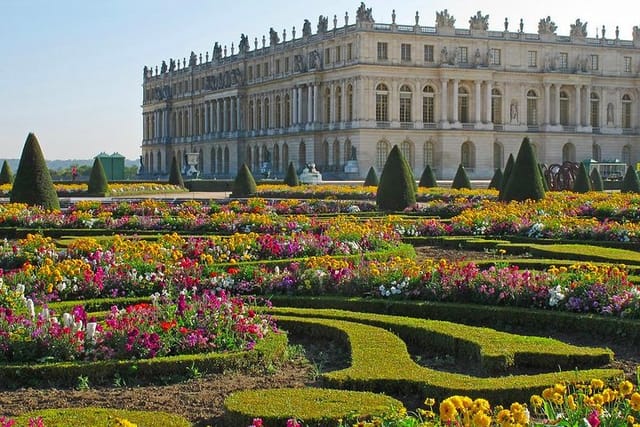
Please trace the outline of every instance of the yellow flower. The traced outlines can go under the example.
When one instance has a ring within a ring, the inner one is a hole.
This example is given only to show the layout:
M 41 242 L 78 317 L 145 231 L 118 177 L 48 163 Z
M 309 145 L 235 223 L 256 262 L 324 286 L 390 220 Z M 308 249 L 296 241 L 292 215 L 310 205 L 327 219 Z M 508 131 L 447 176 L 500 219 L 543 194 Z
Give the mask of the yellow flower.
M 634 387 L 632 383 L 628 381 L 624 381 L 619 384 L 618 389 L 622 395 L 626 396 L 632 393 L 634 388 Z
M 592 379 L 590 384 L 593 389 L 596 390 L 600 390 L 604 388 L 604 383 L 602 380 L 598 379 Z
M 473 417 L 473 422 L 474 426 L 481 427 L 488 427 L 491 425 L 491 421 L 492 421 L 491 417 L 481 412 L 477 412 Z
M 559 384 L 555 384 L 553 388 L 555 393 L 564 394 L 566 391 L 566 385 L 557 383 Z
M 530 399 L 530 403 L 533 408 L 540 408 L 542 407 L 544 402 L 543 398 L 539 395 L 534 395 L 536 394 L 532 395 Z
M 511 423 L 512 421 L 512 416 L 511 412 L 507 409 L 502 409 L 504 410 L 499 411 L 496 417 L 497 422 L 502 425 L 506 425 Z
M 435 404 L 435 399 L 433 398 L 426 398 L 424 402 L 425 407 L 426 406 L 433 407 Z
M 630 400 L 630 405 L 632 409 L 636 411 L 640 411 L 640 393 L 636 392 L 635 392 L 631 395 Z
M 478 398 L 473 401 L 472 410 L 474 413 L 481 412 L 489 412 L 491 408 L 489 403 L 486 399 Z
M 564 398 L 562 394 L 558 393 L 554 393 L 551 400 L 554 404 L 558 405 L 562 405 L 564 402 Z
M 574 396 L 573 395 L 569 395 L 567 398 L 567 404 L 568 408 L 572 410 L 576 410 L 577 409 L 577 405 L 575 402 Z
M 457 414 L 457 409 L 453 403 L 450 399 L 446 399 L 442 401 L 439 407 L 441 420 L 445 422 L 452 421 L 456 418 Z
M 554 389 L 552 388 L 545 388 L 542 393 L 542 397 L 546 400 L 551 400 L 552 397 L 554 393 Z

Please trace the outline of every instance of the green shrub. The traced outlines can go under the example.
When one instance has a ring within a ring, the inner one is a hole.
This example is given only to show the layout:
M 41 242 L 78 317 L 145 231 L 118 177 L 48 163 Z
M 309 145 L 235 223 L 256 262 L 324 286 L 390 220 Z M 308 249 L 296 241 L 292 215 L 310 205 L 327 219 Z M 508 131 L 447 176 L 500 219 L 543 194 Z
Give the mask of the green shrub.
M 591 173 L 590 175 L 590 179 L 593 192 L 594 191 L 603 191 L 604 189 L 604 183 L 598 168 L 594 168 Z
M 573 187 L 573 191 L 579 193 L 584 193 L 588 192 L 592 190 L 591 185 L 591 181 L 588 174 L 587 167 L 584 162 L 580 162 L 577 175 Z
M 291 187 L 299 186 L 300 184 L 298 175 L 294 165 L 291 161 L 288 166 L 286 174 L 283 183 Z
M 419 183 L 419 187 L 433 188 L 438 186 L 436 178 L 431 167 L 427 164 L 421 176 Z
M 182 175 L 178 166 L 178 162 L 175 154 L 172 158 L 168 183 L 174 185 L 181 186 L 179 187 L 184 187 L 184 181 Z
M 377 190 L 376 199 L 378 210 L 389 211 L 400 211 L 415 205 L 416 201 L 416 184 L 412 173 L 398 146 L 394 145 L 386 160 Z
M 545 192 L 540 171 L 536 157 L 528 137 L 524 137 L 511 173 L 506 184 L 506 188 L 503 187 L 503 195 L 502 200 L 507 201 L 515 200 L 520 201 L 529 199 L 538 200 L 544 198 Z
M 542 179 L 543 187 L 545 191 L 545 192 L 550 190 L 549 183 L 547 180 L 547 177 L 545 176 L 542 164 L 538 164 L 539 172 L 540 170 L 540 175 Z
M 495 189 L 499 191 L 501 190 L 502 180 L 503 180 L 503 176 L 502 172 L 500 168 L 497 168 L 495 171 L 493 176 L 488 186 L 488 189 Z
M 117 419 L 125 420 L 139 426 L 187 427 L 192 425 L 189 421 L 181 416 L 164 412 L 148 411 L 141 411 L 90 407 L 84 408 L 75 408 L 55 409 L 37 410 L 22 415 L 16 419 L 17 425 L 22 426 L 27 426 L 30 417 L 34 418 L 41 417 L 45 426 L 50 427 L 82 426 L 103 427 L 110 427 L 121 424 L 117 423 Z
M 471 187 L 471 183 L 462 164 L 459 164 L 457 171 L 452 183 L 451 188 L 454 189 L 461 189 L 465 188 L 470 189 Z
M 640 193 L 640 181 L 636 172 L 633 167 L 629 166 L 626 172 L 622 183 L 621 190 L 622 193 Z
M 93 165 L 91 171 L 90 178 L 88 184 L 88 188 L 87 193 L 91 195 L 104 197 L 108 191 L 108 183 L 107 179 L 106 174 L 101 161 L 99 157 L 95 157 Z
M 504 190 L 506 189 L 506 185 L 510 175 L 512 173 L 515 162 L 515 160 L 512 153 L 510 153 L 506 164 L 503 172 L 503 176 L 500 188 L 499 200 L 503 200 L 504 194 Z
M 12 184 L 14 179 L 13 173 L 8 162 L 5 160 L 3 163 L 2 168 L 0 172 L 0 185 L 5 184 Z
M 37 138 L 33 133 L 29 133 L 24 146 L 16 175 L 14 180 L 10 198 L 11 203 L 25 203 L 29 205 L 39 205 L 46 209 L 60 209 L 59 200 L 51 178 L 51 176 Z
M 234 181 L 232 188 L 232 197 L 248 197 L 256 194 L 257 190 L 257 186 L 254 178 L 251 172 L 245 163 L 243 163 Z
M 379 182 L 379 179 L 377 174 L 373 166 L 369 168 L 369 170 L 364 182 L 364 186 L 378 186 Z

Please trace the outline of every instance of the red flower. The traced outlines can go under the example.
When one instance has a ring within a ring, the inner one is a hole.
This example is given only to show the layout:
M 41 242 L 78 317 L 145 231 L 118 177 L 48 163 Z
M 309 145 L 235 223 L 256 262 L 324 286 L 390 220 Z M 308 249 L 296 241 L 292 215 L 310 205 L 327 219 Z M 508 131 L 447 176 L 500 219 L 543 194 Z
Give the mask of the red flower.
M 230 267 L 227 271 L 230 275 L 234 275 L 238 273 L 239 273 L 239 269 L 234 267 Z
M 160 326 L 164 332 L 168 331 L 170 329 L 175 326 L 176 326 L 176 322 L 177 321 L 173 320 L 170 322 L 164 321 L 160 323 Z

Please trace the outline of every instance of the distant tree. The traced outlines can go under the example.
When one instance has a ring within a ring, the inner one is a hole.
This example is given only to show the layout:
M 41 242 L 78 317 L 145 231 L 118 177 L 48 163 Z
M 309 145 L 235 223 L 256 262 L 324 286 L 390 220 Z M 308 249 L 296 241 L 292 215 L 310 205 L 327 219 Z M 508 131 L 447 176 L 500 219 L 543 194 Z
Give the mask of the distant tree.
M 10 199 L 11 203 L 25 203 L 29 205 L 39 205 L 46 209 L 60 209 L 59 200 L 37 138 L 33 133 L 29 133 L 24 146 L 15 178 L 12 189 Z
M 503 176 L 501 185 L 499 189 L 500 191 L 499 196 L 499 200 L 503 200 L 504 195 L 504 191 L 506 187 L 507 182 L 512 172 L 515 161 L 514 157 L 512 153 L 510 153 L 502 175 Z
M 174 185 L 181 186 L 179 187 L 184 187 L 184 181 L 178 165 L 177 159 L 175 155 L 172 158 L 169 178 L 168 183 Z
M 573 187 L 573 191 L 579 193 L 584 193 L 588 192 L 592 190 L 591 186 L 591 182 L 587 171 L 587 167 L 584 162 L 580 162 L 579 165 L 577 174 L 574 183 Z
M 364 186 L 378 186 L 379 182 L 379 179 L 377 174 L 373 166 L 369 168 L 369 170 L 364 182 Z
M 633 167 L 628 167 L 622 182 L 621 191 L 623 193 L 640 193 L 640 181 L 636 172 Z
M 232 197 L 247 197 L 255 195 L 257 191 L 257 186 L 254 178 L 251 172 L 245 163 L 243 163 L 234 181 L 232 188 Z
M 540 171 L 536 157 L 528 137 L 525 137 L 522 142 L 512 171 L 506 184 L 506 188 L 503 187 L 503 201 L 510 201 L 514 200 L 521 201 L 529 199 L 538 200 L 544 198 L 545 192 Z
M 285 177 L 283 182 L 284 184 L 292 187 L 299 186 L 300 184 L 297 172 L 293 163 L 294 162 L 290 162 L 287 169 Z
M 470 189 L 471 187 L 471 183 L 462 164 L 459 164 L 456 174 L 453 180 L 451 188 L 454 189 L 461 189 L 465 188 Z
M 12 184 L 14 179 L 14 177 L 13 173 L 9 164 L 6 160 L 4 160 L 1 171 L 0 172 L 0 185 L 5 184 Z
M 500 191 L 502 183 L 503 177 L 502 171 L 498 167 L 495 171 L 493 176 L 488 186 L 488 189 L 495 189 L 499 191 Z
M 379 210 L 388 211 L 400 211 L 406 208 L 414 206 L 416 202 L 416 183 L 412 172 L 397 145 L 394 145 L 385 162 L 377 190 L 376 199 L 377 206 Z
M 90 195 L 104 197 L 108 191 L 109 187 L 108 182 L 104 168 L 101 161 L 99 157 L 95 157 L 89 180 L 87 193 Z
M 427 164 L 424 169 L 419 182 L 418 187 L 433 188 L 438 186 L 436 178 L 431 166 Z
M 604 189 L 604 183 L 599 171 L 598 168 L 594 168 L 591 173 L 590 175 L 590 179 L 593 192 L 594 191 L 603 191 Z

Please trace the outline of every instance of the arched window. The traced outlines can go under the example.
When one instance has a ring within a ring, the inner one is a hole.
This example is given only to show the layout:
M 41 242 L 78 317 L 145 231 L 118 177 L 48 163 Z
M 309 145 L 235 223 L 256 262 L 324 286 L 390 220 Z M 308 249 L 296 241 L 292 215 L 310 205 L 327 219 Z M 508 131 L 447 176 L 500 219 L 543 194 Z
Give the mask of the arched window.
M 337 168 L 341 166 L 340 149 L 340 144 L 339 140 L 335 139 L 333 143 L 333 165 Z
M 289 94 L 286 94 L 284 100 L 285 98 L 284 105 L 284 118 L 285 118 L 284 122 L 284 126 L 286 127 L 290 127 L 291 125 L 291 105 L 290 98 Z
M 401 123 L 410 123 L 412 120 L 412 91 L 410 86 L 406 85 L 402 85 L 400 88 L 399 103 L 399 115 Z
M 336 86 L 335 99 L 335 121 L 338 122 L 342 122 L 342 89 L 339 85 L 337 88 Z
M 389 151 L 389 144 L 386 140 L 378 141 L 376 149 L 376 167 L 381 171 L 384 167 Z
M 282 127 L 281 104 L 281 100 L 280 96 L 276 96 L 275 101 L 275 126 L 276 128 L 280 128 Z
M 424 162 L 423 167 L 425 167 L 428 165 L 432 166 L 432 170 L 433 168 L 434 154 L 434 146 L 433 142 L 430 140 L 425 142 L 423 149 L 423 158 Z
M 631 146 L 629 145 L 625 145 L 622 150 L 622 161 L 631 167 L 632 166 L 631 161 Z
M 286 171 L 288 167 L 289 161 L 289 151 L 288 144 L 284 143 L 282 147 L 282 158 L 281 169 L 282 171 Z
M 298 160 L 299 158 L 299 167 L 304 167 L 307 163 L 306 149 L 306 145 L 304 141 L 301 141 L 299 145 Z
M 463 123 L 469 123 L 469 95 L 468 90 L 464 87 L 460 87 L 458 95 L 458 107 L 459 121 Z
M 324 122 L 326 123 L 330 123 L 331 121 L 331 89 L 326 87 L 324 100 L 325 112 L 325 118 Z
M 257 173 L 260 169 L 260 150 L 258 146 L 255 146 L 253 152 L 253 166 L 252 170 L 256 172 Z
M 532 126 L 536 126 L 538 123 L 538 97 L 537 93 L 533 90 L 529 90 L 527 93 L 527 125 Z
M 600 127 L 600 117 L 599 96 L 595 93 L 591 93 L 590 98 L 590 109 L 591 127 Z
M 161 151 L 158 151 L 157 154 L 157 159 L 156 163 L 157 165 L 158 173 L 163 173 L 162 168 L 162 155 Z
M 423 88 L 423 123 L 435 123 L 435 92 L 432 86 L 428 85 Z
M 622 114 L 621 118 L 623 123 L 621 123 L 623 128 L 627 129 L 632 127 L 631 113 L 631 109 L 632 103 L 631 98 L 628 94 L 624 94 L 622 98 Z
M 223 158 L 223 152 L 221 147 L 218 147 L 217 154 L 217 162 L 216 171 L 219 175 L 220 174 L 222 173 L 224 169 Z
M 353 113 L 353 86 L 348 84 L 346 94 L 347 98 L 346 99 L 347 108 L 346 115 L 347 113 L 346 121 L 350 122 L 354 120 Z
M 414 167 L 414 154 L 413 143 L 410 141 L 406 140 L 401 143 L 401 152 L 403 156 L 411 168 L 412 170 Z
M 564 126 L 569 125 L 569 98 L 566 91 L 560 91 L 560 124 Z
M 388 98 L 389 94 L 388 89 L 386 85 L 381 83 L 376 88 L 376 122 L 389 122 L 388 105 Z
M 329 145 L 327 140 L 322 141 L 321 150 L 321 162 L 322 168 L 326 170 L 329 164 Z
M 575 146 L 571 143 L 567 143 L 563 145 L 562 154 L 562 162 L 575 162 L 576 160 Z
M 154 173 L 155 172 L 154 165 L 154 157 L 153 153 L 150 153 L 149 156 L 148 168 L 150 173 Z
M 503 160 L 504 156 L 503 151 L 503 145 L 498 142 L 494 142 L 493 145 L 493 165 L 494 169 L 501 169 L 503 166 Z
M 216 173 L 216 168 L 215 170 L 216 164 L 216 150 L 215 148 L 211 148 L 210 153 L 210 174 L 213 175 Z
M 595 143 L 592 146 L 592 159 L 599 162 L 600 160 L 601 162 L 601 148 L 599 144 Z
M 497 124 L 503 124 L 502 117 L 502 95 L 499 89 L 492 89 L 491 96 L 491 119 L 492 123 Z
M 271 155 L 266 145 L 263 145 L 262 148 L 261 162 L 271 162 Z
M 248 166 L 246 167 L 252 168 L 252 148 L 249 146 L 247 146 L 246 153 L 246 159 L 245 164 Z
M 464 168 L 468 171 L 473 171 L 475 168 L 475 147 L 472 141 L 467 141 L 462 144 L 461 149 L 461 163 Z

